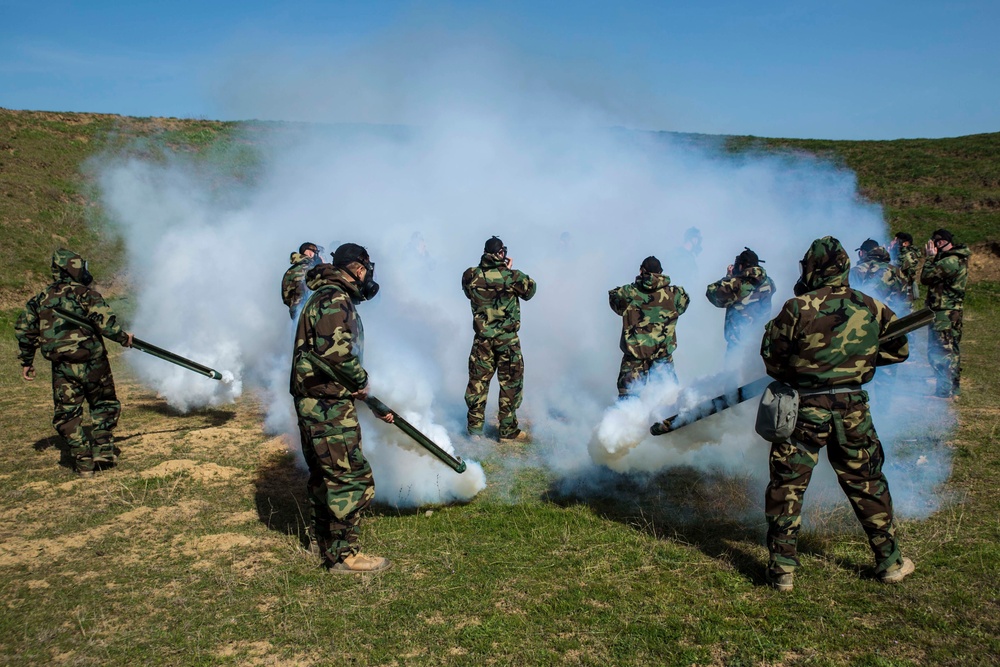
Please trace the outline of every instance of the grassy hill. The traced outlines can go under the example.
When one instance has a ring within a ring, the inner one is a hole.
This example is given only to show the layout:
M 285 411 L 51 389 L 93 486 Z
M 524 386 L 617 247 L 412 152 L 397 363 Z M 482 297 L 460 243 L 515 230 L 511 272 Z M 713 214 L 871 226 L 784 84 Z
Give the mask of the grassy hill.
M 304 476 L 280 439 L 262 434 L 262 407 L 250 396 L 232 405 L 179 415 L 130 376 L 115 347 L 112 361 L 125 410 L 117 434 L 123 453 L 122 466 L 90 480 L 73 478 L 51 425 L 52 407 L 47 364 L 38 364 L 38 382 L 21 382 L 12 333 L 13 318 L 30 291 L 46 280 L 52 243 L 64 241 L 93 257 L 99 275 L 120 265 L 122 250 L 103 233 L 85 167 L 88 156 L 139 137 L 153 156 L 172 151 L 210 152 L 236 135 L 237 123 L 0 111 L 0 478 L 0 664 L 19 665 L 611 665 L 814 666 L 995 665 L 1000 663 L 1000 456 L 995 441 L 1000 418 L 1000 376 L 995 371 L 1000 337 L 1000 282 L 978 281 L 969 292 L 963 348 L 966 393 L 958 404 L 959 428 L 947 442 L 954 461 L 944 508 L 926 520 L 901 522 L 902 545 L 919 569 L 901 586 L 888 588 L 873 582 L 868 547 L 847 506 L 815 519 L 801 538 L 804 566 L 790 595 L 763 587 L 762 508 L 740 477 L 672 469 L 647 480 L 617 477 L 604 497 L 561 494 L 528 447 L 496 447 L 481 458 L 492 485 L 470 504 L 403 512 L 380 507 L 364 525 L 365 547 L 394 559 L 394 569 L 380 576 L 355 578 L 325 575 L 300 547 L 307 511 Z M 1000 240 L 996 211 L 998 134 L 922 142 L 812 142 L 727 137 L 729 150 L 816 150 L 858 171 L 864 193 L 886 204 L 892 225 L 922 234 L 942 224 L 980 242 Z

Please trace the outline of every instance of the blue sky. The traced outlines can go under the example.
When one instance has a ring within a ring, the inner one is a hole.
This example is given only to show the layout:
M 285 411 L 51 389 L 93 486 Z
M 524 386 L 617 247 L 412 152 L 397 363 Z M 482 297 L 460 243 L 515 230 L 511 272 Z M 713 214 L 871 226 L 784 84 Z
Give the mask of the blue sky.
M 1000 2 L 850 1 L 619 2 L 520 0 L 485 2 L 368 1 L 294 2 L 141 2 L 0 0 L 0 106 L 16 109 L 101 112 L 145 116 L 371 122 L 420 122 L 419 101 L 448 89 L 447 103 L 461 103 L 471 89 L 487 107 L 513 85 L 521 98 L 550 93 L 567 103 L 600 108 L 601 122 L 641 128 L 695 132 L 840 139 L 882 139 L 949 136 L 1000 131 L 1000 48 L 996 47 Z M 504 112 L 531 118 L 537 106 L 505 103 Z M 502 82 L 481 90 L 478 79 L 493 79 L 502 70 Z

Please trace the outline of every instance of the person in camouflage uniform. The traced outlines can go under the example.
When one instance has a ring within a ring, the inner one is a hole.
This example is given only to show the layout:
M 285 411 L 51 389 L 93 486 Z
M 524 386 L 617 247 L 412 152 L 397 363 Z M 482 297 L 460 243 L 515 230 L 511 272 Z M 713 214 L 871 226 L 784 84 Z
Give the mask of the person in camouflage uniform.
M 676 382 L 677 378 L 673 366 L 672 354 L 677 346 L 675 330 L 677 320 L 686 310 L 691 299 L 682 287 L 671 285 L 669 276 L 663 274 L 662 265 L 656 257 L 650 256 L 641 262 L 639 274 L 632 283 L 609 290 L 609 303 L 612 310 L 622 318 L 622 331 L 619 346 L 623 354 L 617 384 L 620 398 L 627 396 L 631 385 L 646 378 L 655 365 Z
M 469 358 L 469 380 L 464 399 L 468 407 L 467 424 L 468 433 L 474 437 L 482 436 L 485 419 L 485 409 L 491 378 L 497 374 L 500 387 L 499 406 L 499 437 L 501 442 L 524 441 L 528 439 L 527 433 L 519 428 L 516 412 L 522 403 L 524 367 L 518 334 L 520 326 L 520 300 L 530 300 L 536 293 L 536 283 L 527 274 L 512 268 L 513 261 L 507 254 L 507 249 L 499 238 L 495 236 L 486 241 L 479 265 L 467 269 L 462 275 L 462 288 L 471 305 L 475 334 Z
M 89 286 L 93 280 L 82 257 L 66 248 L 54 252 L 51 265 L 53 282 L 40 293 L 29 300 L 15 324 L 23 380 L 33 381 L 35 373 L 33 363 L 36 350 L 40 350 L 43 357 L 51 362 L 54 411 L 53 424 L 58 433 L 66 440 L 78 474 L 92 477 L 97 466 L 111 466 L 118 460 L 114 450 L 113 431 L 119 421 L 120 407 L 102 335 L 126 347 L 131 346 L 132 336 L 123 329 L 116 315 L 97 291 Z M 80 327 L 55 310 L 60 309 L 93 323 L 94 330 Z M 83 426 L 83 401 L 88 403 L 93 427 L 89 438 Z
M 728 268 L 726 277 L 707 286 L 706 297 L 715 307 L 726 308 L 724 330 L 724 334 L 727 344 L 727 355 L 731 355 L 742 346 L 748 335 L 760 331 L 771 314 L 771 301 L 776 287 L 760 264 L 762 262 L 754 251 L 746 247 Z
M 907 299 L 911 302 L 919 297 L 919 289 L 918 274 L 923 254 L 920 249 L 913 245 L 913 238 L 911 234 L 904 232 L 899 232 L 894 237 L 889 246 L 890 255 L 907 281 Z
M 798 566 L 797 545 L 803 498 L 822 448 L 827 448 L 827 456 L 865 532 L 876 560 L 876 575 L 883 583 L 897 583 L 914 570 L 912 560 L 902 557 L 896 538 L 891 495 L 882 469 L 884 453 L 869 413 L 868 396 L 861 386 L 873 378 L 877 366 L 904 362 L 910 353 L 905 335 L 879 345 L 879 339 L 897 318 L 886 305 L 848 285 L 849 257 L 838 240 L 828 236 L 813 242 L 802 260 L 802 274 L 794 289 L 795 297 L 786 301 L 778 315 L 767 324 L 760 350 L 768 375 L 799 390 L 800 400 L 797 422 L 789 441 L 772 444 L 769 458 L 770 480 L 765 493 L 765 511 L 768 525 L 767 544 L 770 554 L 766 575 L 768 582 L 783 592 L 793 589 L 793 573 Z
M 320 250 L 314 243 L 306 242 L 301 245 L 298 252 L 291 253 L 290 258 L 291 265 L 283 275 L 281 283 L 282 300 L 289 310 L 290 318 L 295 319 L 298 308 L 307 293 L 306 278 L 307 272 L 322 261 Z
M 968 276 L 968 262 L 971 252 L 967 246 L 953 243 L 952 233 L 945 229 L 939 229 L 934 232 L 926 248 L 927 257 L 920 275 L 920 282 L 927 287 L 926 307 L 934 311 L 935 317 L 929 337 L 928 357 L 937 379 L 935 396 L 949 398 L 958 394 L 960 387 L 960 344 L 962 333 L 963 307 Z
M 290 388 L 298 418 L 303 454 L 310 473 L 307 489 L 311 510 L 311 528 L 325 566 L 329 571 L 350 573 L 382 571 L 391 565 L 387 559 L 359 552 L 360 515 L 374 497 L 375 489 L 371 468 L 362 451 L 360 427 L 354 400 L 367 398 L 369 376 L 363 366 L 363 327 L 354 304 L 373 297 L 378 290 L 374 277 L 374 265 L 363 247 L 349 242 L 336 249 L 332 264 L 318 264 L 306 274 L 307 285 L 313 292 L 303 306 L 297 324 L 290 380 Z M 391 413 L 380 418 L 389 423 L 393 420 Z
M 909 284 L 905 276 L 899 268 L 891 264 L 888 250 L 872 239 L 868 239 L 857 249 L 859 260 L 858 264 L 851 269 L 849 276 L 850 283 L 856 288 L 884 303 L 897 313 L 909 307 L 908 288 Z

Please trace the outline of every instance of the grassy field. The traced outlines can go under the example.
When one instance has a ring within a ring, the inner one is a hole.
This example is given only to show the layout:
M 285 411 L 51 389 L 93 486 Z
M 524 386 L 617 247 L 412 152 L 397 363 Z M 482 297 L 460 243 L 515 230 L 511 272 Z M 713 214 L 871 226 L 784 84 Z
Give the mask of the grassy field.
M 954 454 L 945 507 L 928 519 L 901 523 L 902 546 L 919 568 L 902 586 L 885 587 L 872 580 L 869 548 L 844 503 L 802 536 L 803 566 L 792 594 L 781 595 L 763 585 L 764 550 L 761 499 L 747 494 L 747 479 L 670 469 L 643 484 L 617 477 L 606 496 L 566 497 L 542 468 L 532 465 L 531 450 L 498 449 L 482 461 L 492 485 L 470 504 L 403 512 L 379 507 L 364 525 L 365 549 L 392 558 L 395 567 L 383 575 L 355 578 L 326 575 L 302 548 L 305 480 L 282 440 L 263 435 L 261 408 L 251 397 L 226 407 L 178 415 L 130 376 L 115 345 L 112 361 L 125 409 L 118 432 L 122 466 L 88 481 L 72 476 L 50 423 L 52 408 L 47 364 L 40 364 L 36 383 L 21 382 L 12 333 L 17 303 L 43 278 L 52 234 L 62 235 L 115 265 L 120 248 L 107 244 L 98 226 L 60 219 L 58 211 L 88 207 L 87 180 L 79 171 L 93 145 L 145 132 L 160 150 L 208 150 L 211 137 L 227 136 L 232 127 L 216 122 L 96 117 L 88 124 L 60 117 L 0 111 L 0 127 L 19 127 L 13 139 L 0 138 L 0 180 L 31 185 L 2 201 L 5 305 L 0 310 L 0 429 L 0 527 L 0 664 L 21 665 L 409 665 L 554 664 L 619 665 L 996 665 L 1000 660 L 1000 459 L 995 442 L 1000 424 L 1000 378 L 995 371 L 1000 335 L 1000 283 L 979 281 L 970 290 L 963 347 L 966 391 L 958 405 L 959 428 L 948 443 Z M 907 167 L 901 149 L 898 180 L 884 190 L 916 192 L 920 166 Z M 829 149 L 849 156 L 852 143 L 891 154 L 895 142 L 831 142 Z M 979 160 L 1000 135 L 969 139 Z M 51 143 L 48 166 L 19 164 Z M 986 215 L 979 240 L 997 240 L 1000 227 Z M 954 154 L 941 169 L 958 178 L 967 163 Z M 958 225 L 961 215 L 943 201 L 930 207 Z M 56 139 L 80 131 L 83 146 L 56 146 Z M 43 189 L 54 172 L 67 202 Z M 504 461 L 523 456 L 525 465 L 511 478 Z M 10 239 L 25 218 L 39 224 Z M 990 189 L 969 183 L 969 194 Z

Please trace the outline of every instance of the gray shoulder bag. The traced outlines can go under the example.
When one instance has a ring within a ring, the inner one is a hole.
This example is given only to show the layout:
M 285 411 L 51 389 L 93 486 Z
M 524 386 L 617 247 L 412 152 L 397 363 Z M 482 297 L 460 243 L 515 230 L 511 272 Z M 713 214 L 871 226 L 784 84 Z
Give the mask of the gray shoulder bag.
M 780 381 L 774 381 L 768 385 L 762 394 L 758 409 L 755 426 L 756 432 L 767 441 L 774 443 L 784 442 L 790 437 L 796 425 L 799 406 L 799 394 L 796 389 Z

